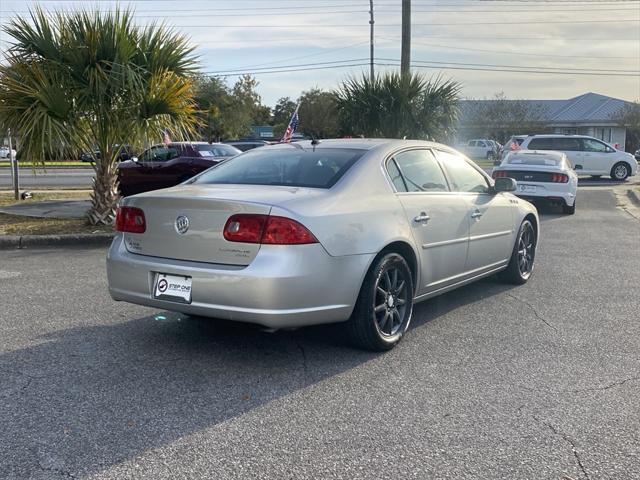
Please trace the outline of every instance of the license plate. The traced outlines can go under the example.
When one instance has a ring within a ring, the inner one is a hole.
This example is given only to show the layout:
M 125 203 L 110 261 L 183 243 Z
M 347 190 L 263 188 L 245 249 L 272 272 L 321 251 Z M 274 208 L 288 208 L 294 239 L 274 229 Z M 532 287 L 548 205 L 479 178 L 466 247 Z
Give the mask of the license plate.
M 535 193 L 537 189 L 537 187 L 536 186 L 528 185 L 518 185 L 518 189 L 520 192 L 529 193 Z
M 187 276 L 179 276 L 160 273 L 157 273 L 154 288 L 154 298 L 158 299 L 182 302 L 183 303 L 191 303 L 192 278 Z

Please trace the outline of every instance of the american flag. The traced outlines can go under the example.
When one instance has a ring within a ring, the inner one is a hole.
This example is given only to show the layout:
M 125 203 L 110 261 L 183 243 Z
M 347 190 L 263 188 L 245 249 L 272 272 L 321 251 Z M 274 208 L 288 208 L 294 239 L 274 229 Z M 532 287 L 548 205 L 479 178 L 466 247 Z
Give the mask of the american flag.
M 298 112 L 299 104 L 295 110 L 291 117 L 290 121 L 284 134 L 280 142 L 281 143 L 290 143 L 292 139 L 293 135 L 297 128 L 299 123 Z
M 162 143 L 166 146 L 168 146 L 171 142 L 171 140 L 169 134 L 167 130 L 164 130 L 163 132 Z

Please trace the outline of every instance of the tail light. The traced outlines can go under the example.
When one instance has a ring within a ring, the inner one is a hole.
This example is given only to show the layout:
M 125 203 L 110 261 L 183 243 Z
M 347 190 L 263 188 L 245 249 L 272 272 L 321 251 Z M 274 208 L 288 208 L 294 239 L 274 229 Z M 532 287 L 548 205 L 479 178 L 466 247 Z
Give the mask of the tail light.
M 569 177 L 565 174 L 559 174 L 553 173 L 551 181 L 554 183 L 568 183 Z
M 304 226 L 295 220 L 285 217 L 255 214 L 237 214 L 230 217 L 226 222 L 223 233 L 225 239 L 230 242 L 253 243 L 281 245 L 308 244 L 318 243 L 316 237 Z
M 502 178 L 507 177 L 507 172 L 505 171 L 495 171 L 491 174 L 494 179 L 498 178 Z
M 146 230 L 146 222 L 144 212 L 140 208 L 132 207 L 122 206 L 117 208 L 115 224 L 115 229 L 120 232 L 135 233 L 144 233 Z

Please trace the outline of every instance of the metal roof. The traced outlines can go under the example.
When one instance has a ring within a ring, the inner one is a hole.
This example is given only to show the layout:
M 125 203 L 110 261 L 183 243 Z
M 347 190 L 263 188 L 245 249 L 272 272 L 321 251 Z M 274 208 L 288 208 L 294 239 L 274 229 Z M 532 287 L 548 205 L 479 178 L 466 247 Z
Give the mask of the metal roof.
M 627 105 L 632 102 L 590 92 L 567 100 L 522 100 L 541 113 L 543 121 L 550 124 L 573 123 L 587 123 L 596 124 L 600 122 L 606 123 L 615 121 L 615 116 Z M 462 109 L 461 122 L 465 124 L 465 120 L 469 120 L 474 109 L 486 102 L 496 102 L 496 100 L 462 100 L 461 105 Z

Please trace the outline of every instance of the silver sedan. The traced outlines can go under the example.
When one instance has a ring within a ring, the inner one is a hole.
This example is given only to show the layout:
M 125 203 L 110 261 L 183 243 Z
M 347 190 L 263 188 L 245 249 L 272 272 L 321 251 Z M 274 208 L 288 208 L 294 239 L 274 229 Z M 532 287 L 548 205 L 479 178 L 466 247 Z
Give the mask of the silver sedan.
M 517 185 L 511 177 L 493 180 L 466 157 L 446 146 L 423 141 L 351 139 L 276 145 L 250 151 L 223 163 L 178 186 L 124 198 L 117 214 L 117 234 L 107 256 L 109 289 L 112 299 L 196 315 L 256 323 L 272 328 L 294 327 L 342 321 L 358 346 L 375 350 L 392 348 L 409 328 L 413 304 L 498 272 L 508 283 L 523 284 L 532 276 L 539 233 L 539 222 L 536 207 L 512 194 Z

